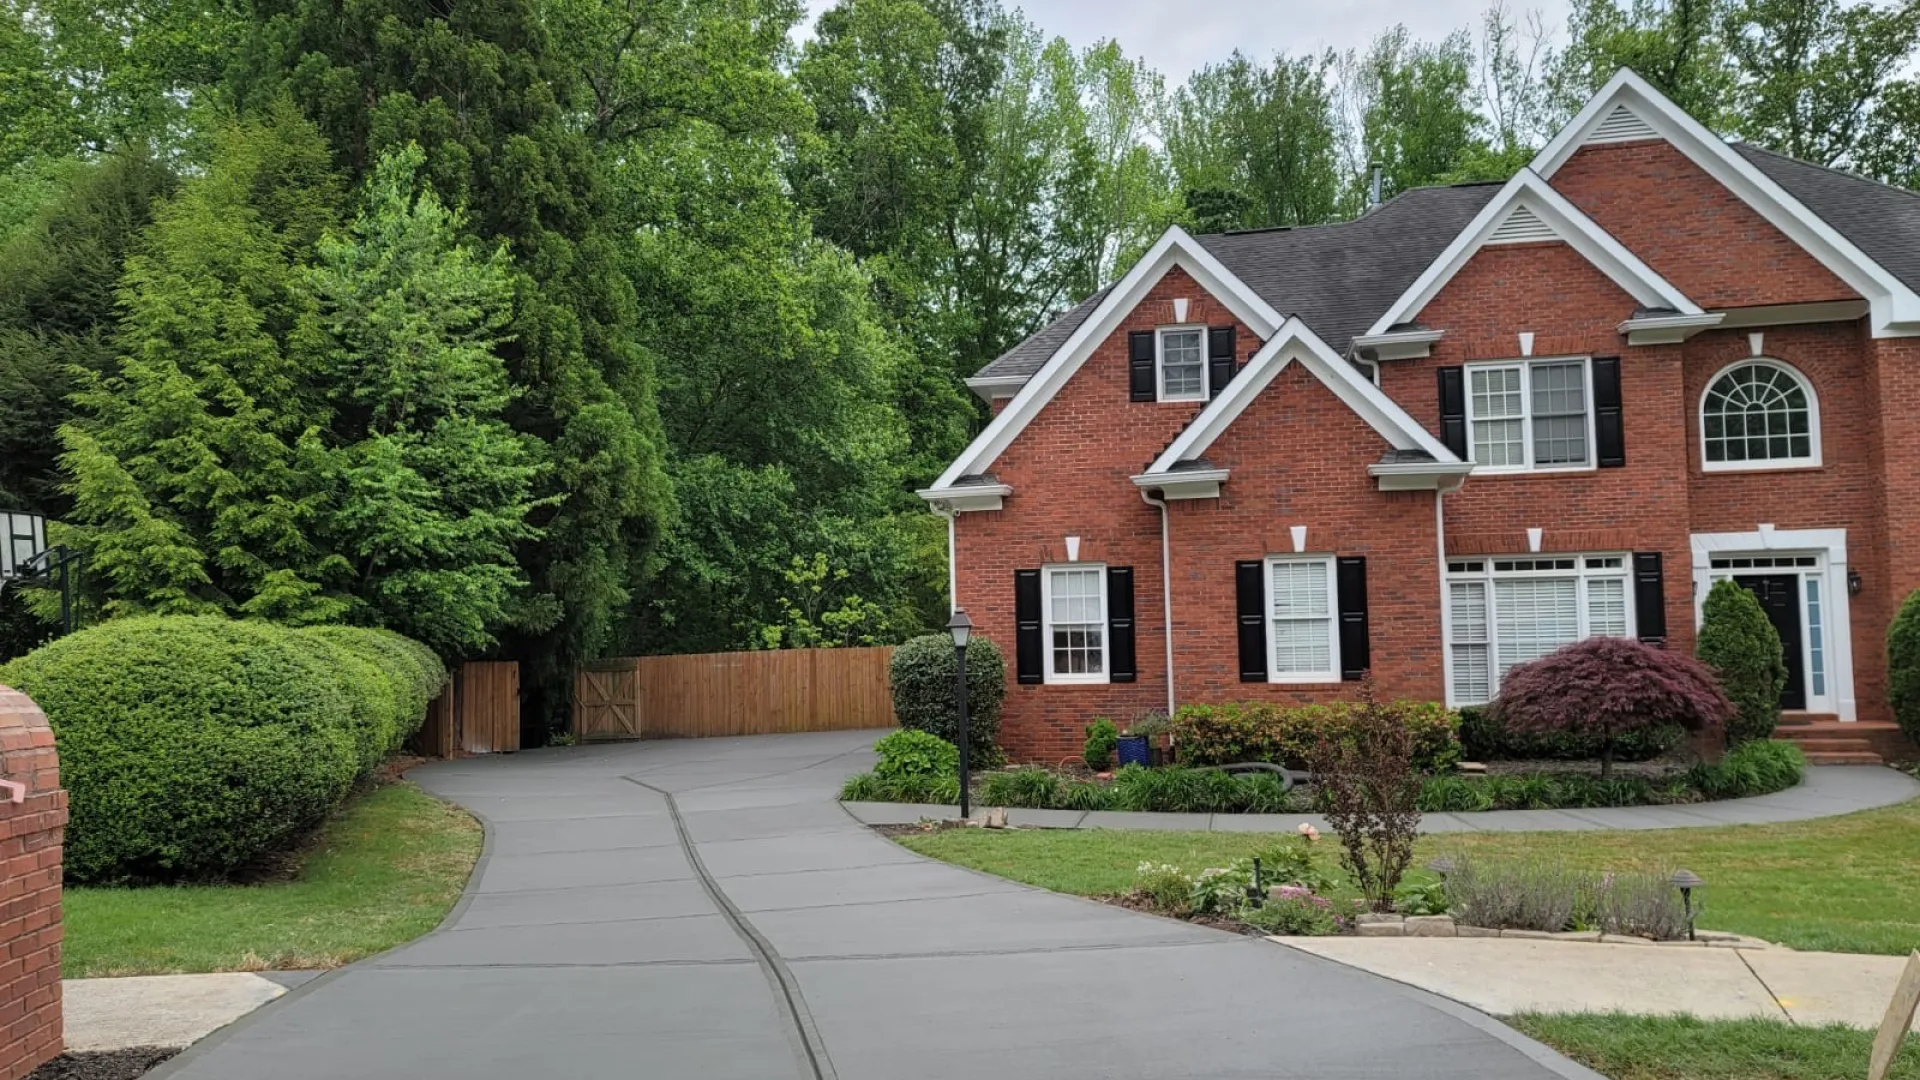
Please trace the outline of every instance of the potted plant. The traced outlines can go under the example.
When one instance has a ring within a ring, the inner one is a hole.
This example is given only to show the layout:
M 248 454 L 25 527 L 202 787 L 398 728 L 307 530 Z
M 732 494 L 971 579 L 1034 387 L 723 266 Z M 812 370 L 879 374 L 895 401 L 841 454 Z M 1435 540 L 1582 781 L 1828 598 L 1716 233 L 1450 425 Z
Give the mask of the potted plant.
M 1170 728 L 1170 722 L 1165 714 L 1157 711 L 1148 711 L 1135 716 L 1125 733 L 1120 736 L 1117 747 L 1120 765 L 1133 763 L 1154 767 L 1166 764 L 1165 738 Z

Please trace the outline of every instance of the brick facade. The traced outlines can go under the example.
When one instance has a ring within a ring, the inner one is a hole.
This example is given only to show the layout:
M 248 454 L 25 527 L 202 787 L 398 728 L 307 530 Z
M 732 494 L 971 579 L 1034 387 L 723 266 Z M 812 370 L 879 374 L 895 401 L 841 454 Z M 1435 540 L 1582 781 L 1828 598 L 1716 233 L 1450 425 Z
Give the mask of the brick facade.
M 26 784 L 25 801 L 14 804 L 0 793 L 0 1080 L 18 1080 L 62 1051 L 62 1005 L 60 976 L 62 843 L 67 814 L 67 793 L 60 788 L 55 739 L 43 713 L 26 696 L 0 685 L 0 778 Z
M 1457 493 L 1382 492 L 1368 470 L 1389 444 L 1299 362 L 1283 370 L 1206 450 L 1207 463 L 1231 471 L 1218 499 L 1172 501 L 1168 515 L 1175 695 L 1179 703 L 1256 699 L 1305 702 L 1348 696 L 1354 686 L 1239 682 L 1234 563 L 1293 551 L 1291 527 L 1306 526 L 1305 553 L 1366 557 L 1373 673 L 1389 696 L 1439 700 L 1446 690 L 1440 536 L 1448 557 L 1528 552 L 1530 527 L 1542 530 L 1541 553 L 1660 553 L 1668 648 L 1691 651 L 1707 555 L 1694 553 L 1704 534 L 1762 535 L 1761 530 L 1845 530 L 1846 566 L 1862 583 L 1848 601 L 1852 695 L 1836 709 L 1864 721 L 1886 721 L 1884 632 L 1900 599 L 1920 583 L 1920 338 L 1874 340 L 1864 320 L 1705 331 L 1682 343 L 1632 346 L 1618 329 L 1639 307 L 1633 297 L 1564 242 L 1537 242 L 1483 247 L 1416 315 L 1419 325 L 1444 332 L 1429 357 L 1381 363 L 1380 387 L 1419 424 L 1441 434 L 1436 367 L 1522 358 L 1521 334 L 1532 335 L 1531 357 L 1619 357 L 1626 465 L 1622 467 L 1472 476 Z M 993 463 L 993 476 L 1014 489 L 1001 510 L 960 514 L 956 526 L 958 602 L 1014 658 L 1014 570 L 1066 562 L 1065 537 L 1080 536 L 1080 561 L 1134 567 L 1137 681 L 1127 684 L 1015 685 L 1011 676 L 1002 739 L 1017 759 L 1054 761 L 1077 755 L 1084 725 L 1096 715 L 1124 720 L 1168 702 L 1159 514 L 1130 482 L 1198 415 L 1200 404 L 1130 402 L 1126 332 L 1171 324 L 1170 300 L 1184 296 L 1194 307 L 1185 322 L 1218 325 L 1232 316 L 1177 268 L 1160 281 Z M 1590 146 L 1576 153 L 1550 182 L 1625 246 L 1706 309 L 1854 299 L 1846 285 L 1666 142 Z M 1817 396 L 1822 459 L 1816 467 L 1721 471 L 1703 468 L 1699 409 L 1708 384 L 1725 367 L 1757 354 L 1794 368 Z M 1846 588 L 1837 560 L 1829 561 L 1828 593 Z M 1258 347 L 1248 327 L 1240 326 L 1240 357 Z

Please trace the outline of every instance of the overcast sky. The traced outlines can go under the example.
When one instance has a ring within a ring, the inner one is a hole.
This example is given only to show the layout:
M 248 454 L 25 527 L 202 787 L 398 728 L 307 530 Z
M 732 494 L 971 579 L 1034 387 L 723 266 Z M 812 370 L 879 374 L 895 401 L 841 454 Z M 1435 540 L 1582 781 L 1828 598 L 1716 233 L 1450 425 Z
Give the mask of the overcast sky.
M 1382 30 L 1402 21 L 1416 38 L 1437 39 L 1460 27 L 1476 30 L 1487 0 L 1267 0 L 1007 0 L 1009 6 L 1018 6 L 1049 36 L 1064 36 L 1077 47 L 1115 37 L 1129 55 L 1141 56 L 1176 85 L 1195 69 L 1239 49 L 1262 59 L 1279 50 L 1293 54 L 1362 47 Z M 1563 32 L 1569 0 L 1509 0 L 1516 11 L 1539 11 L 1551 33 Z M 832 5 L 832 0 L 808 0 L 814 15 Z

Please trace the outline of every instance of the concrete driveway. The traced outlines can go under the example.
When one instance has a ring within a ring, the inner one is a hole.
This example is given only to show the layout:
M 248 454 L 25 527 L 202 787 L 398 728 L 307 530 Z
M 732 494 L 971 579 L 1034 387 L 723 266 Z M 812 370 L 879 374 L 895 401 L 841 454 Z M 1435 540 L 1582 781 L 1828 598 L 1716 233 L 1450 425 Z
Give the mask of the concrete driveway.
M 923 859 L 855 823 L 832 799 L 842 779 L 871 763 L 872 732 L 594 746 L 434 764 L 412 774 L 424 787 L 469 808 L 488 823 L 488 847 L 466 896 L 445 927 L 413 944 L 307 984 L 153 1073 L 195 1080 L 359 1078 L 698 1078 L 702 1080 L 947 1080 L 1426 1077 L 1495 1080 L 1594 1076 L 1467 1008 L 1289 948 L 1045 892 Z

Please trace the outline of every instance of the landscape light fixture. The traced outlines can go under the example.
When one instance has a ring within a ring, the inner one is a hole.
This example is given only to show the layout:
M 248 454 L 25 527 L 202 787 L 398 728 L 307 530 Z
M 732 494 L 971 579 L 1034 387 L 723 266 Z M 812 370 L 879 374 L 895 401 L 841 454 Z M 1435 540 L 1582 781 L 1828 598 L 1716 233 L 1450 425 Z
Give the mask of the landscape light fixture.
M 1673 872 L 1669 879 L 1670 884 L 1678 888 L 1682 894 L 1684 911 L 1687 923 L 1688 941 L 1694 941 L 1695 937 L 1693 910 L 1691 902 L 1691 894 L 1693 890 L 1704 886 L 1705 881 L 1689 870 L 1682 868 Z
M 963 608 L 955 607 L 947 627 L 955 645 L 956 665 L 956 685 L 957 737 L 959 777 L 959 802 L 960 818 L 964 823 L 970 816 L 970 763 L 969 759 L 970 733 L 967 687 L 966 650 L 973 625 Z

